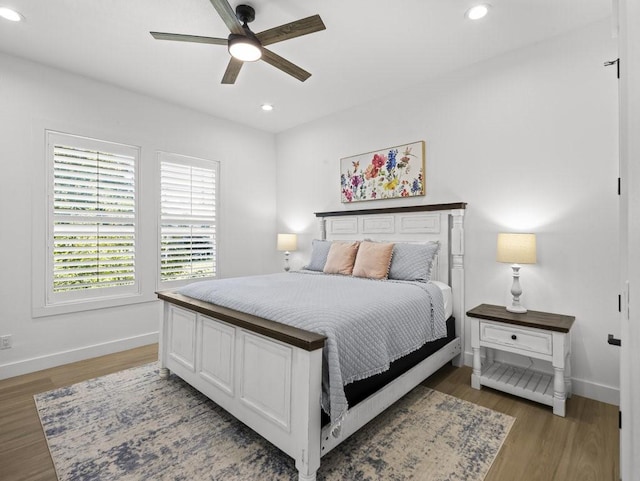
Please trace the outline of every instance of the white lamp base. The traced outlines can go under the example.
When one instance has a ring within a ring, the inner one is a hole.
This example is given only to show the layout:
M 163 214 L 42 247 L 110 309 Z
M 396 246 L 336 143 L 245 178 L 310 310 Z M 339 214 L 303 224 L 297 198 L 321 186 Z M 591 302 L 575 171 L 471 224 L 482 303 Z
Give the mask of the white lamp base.
M 507 306 L 506 309 L 508 312 L 517 313 L 526 313 L 527 311 L 527 309 L 520 305 L 521 306 Z
M 519 275 L 520 265 L 516 264 L 512 264 L 513 274 L 513 283 L 511 289 L 511 293 L 513 297 L 512 304 L 511 306 L 507 306 L 506 309 L 508 312 L 517 313 L 526 313 L 527 309 L 523 307 L 520 303 L 520 297 L 522 293 L 522 289 L 519 282 Z
M 290 253 L 289 251 L 285 251 L 284 256 L 284 269 L 287 273 L 290 269 L 289 260 Z

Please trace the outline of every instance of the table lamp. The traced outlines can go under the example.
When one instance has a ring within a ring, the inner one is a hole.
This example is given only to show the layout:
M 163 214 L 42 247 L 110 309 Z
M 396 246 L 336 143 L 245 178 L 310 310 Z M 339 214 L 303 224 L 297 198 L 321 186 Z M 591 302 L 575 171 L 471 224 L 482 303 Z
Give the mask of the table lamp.
M 522 291 L 519 280 L 519 276 L 520 264 L 531 264 L 536 263 L 536 238 L 535 234 L 516 233 L 499 233 L 497 241 L 497 262 L 511 263 L 513 271 L 513 283 L 511 289 L 511 293 L 513 297 L 512 305 L 506 307 L 507 311 L 515 313 L 526 313 L 527 309 L 520 304 L 520 298 Z
M 290 271 L 289 261 L 290 251 L 294 251 L 297 250 L 297 235 L 293 234 L 279 233 L 277 236 L 277 251 L 284 251 L 284 271 Z

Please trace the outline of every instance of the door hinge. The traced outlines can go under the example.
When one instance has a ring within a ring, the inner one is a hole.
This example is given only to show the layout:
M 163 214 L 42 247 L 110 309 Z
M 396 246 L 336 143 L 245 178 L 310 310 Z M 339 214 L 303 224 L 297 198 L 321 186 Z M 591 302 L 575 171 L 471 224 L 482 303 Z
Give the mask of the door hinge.
M 620 410 L 619 411 L 619 429 L 621 429 L 622 425 L 622 414 Z
M 612 61 L 608 61 L 604 62 L 604 66 L 607 67 L 607 66 L 616 65 L 617 67 L 617 77 L 619 80 L 620 76 L 620 59 L 618 58 Z
M 619 293 L 618 298 L 618 312 L 621 312 L 622 308 L 622 297 Z
M 622 178 L 618 177 L 617 182 L 617 194 L 620 195 L 621 195 L 621 179 Z

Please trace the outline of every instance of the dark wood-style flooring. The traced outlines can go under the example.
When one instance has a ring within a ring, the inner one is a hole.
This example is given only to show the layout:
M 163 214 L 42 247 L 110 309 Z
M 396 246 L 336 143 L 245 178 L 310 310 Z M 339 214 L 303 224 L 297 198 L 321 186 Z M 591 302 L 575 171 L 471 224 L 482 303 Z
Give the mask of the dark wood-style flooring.
M 423 383 L 432 388 L 515 417 L 516 421 L 485 481 L 617 481 L 619 477 L 619 462 L 618 407 L 576 396 L 567 401 L 567 418 L 554 417 L 550 408 L 490 389 L 475 390 L 470 387 L 470 367 L 458 368 L 446 366 Z M 55 473 L 33 400 L 33 394 L 49 390 L 157 360 L 157 344 L 0 381 L 0 481 L 56 481 Z

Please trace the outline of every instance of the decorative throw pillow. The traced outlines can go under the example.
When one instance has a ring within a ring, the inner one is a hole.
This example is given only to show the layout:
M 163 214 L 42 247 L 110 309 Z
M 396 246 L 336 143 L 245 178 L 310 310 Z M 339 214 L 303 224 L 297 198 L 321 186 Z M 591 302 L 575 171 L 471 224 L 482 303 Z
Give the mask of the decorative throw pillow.
M 351 275 L 360 242 L 355 241 L 353 242 L 333 242 L 330 247 L 325 265 L 323 271 L 324 273 L 333 274 Z
M 394 245 L 393 243 L 383 243 L 364 241 L 359 246 L 353 269 L 353 276 L 377 279 L 386 279 L 388 275 L 391 262 Z
M 428 281 L 431 276 L 431 270 L 434 259 L 440 247 L 439 242 L 432 241 L 425 243 L 418 244 L 406 243 L 397 243 L 394 245 L 392 258 L 388 276 L 388 279 L 414 281 Z
M 314 239 L 312 242 L 312 248 L 311 257 L 309 263 L 303 268 L 309 270 L 322 272 L 326 263 L 328 254 L 332 243 L 331 241 Z

